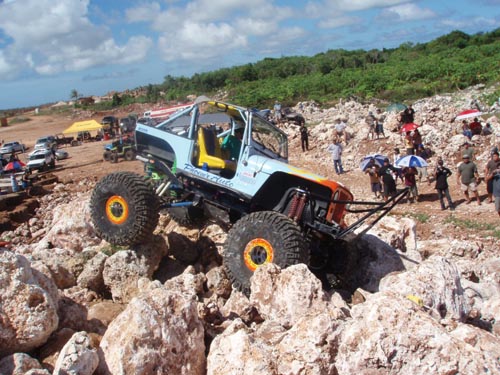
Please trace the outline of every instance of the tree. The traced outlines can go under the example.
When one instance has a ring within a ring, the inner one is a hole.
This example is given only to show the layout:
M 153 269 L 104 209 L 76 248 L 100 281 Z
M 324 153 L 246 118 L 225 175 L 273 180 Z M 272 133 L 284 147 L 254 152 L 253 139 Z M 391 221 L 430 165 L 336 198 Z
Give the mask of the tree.
M 81 96 L 79 92 L 75 89 L 74 89 L 72 90 L 71 91 L 70 98 L 76 100 Z

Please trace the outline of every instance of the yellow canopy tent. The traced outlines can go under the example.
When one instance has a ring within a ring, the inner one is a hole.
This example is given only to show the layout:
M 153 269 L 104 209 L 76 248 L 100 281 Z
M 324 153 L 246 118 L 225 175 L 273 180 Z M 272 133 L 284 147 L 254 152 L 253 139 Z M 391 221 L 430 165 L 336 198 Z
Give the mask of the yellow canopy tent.
M 83 131 L 89 131 L 98 130 L 102 129 L 103 125 L 99 124 L 96 120 L 88 120 L 84 121 L 74 122 L 71 126 L 63 131 L 63 134 L 77 133 Z

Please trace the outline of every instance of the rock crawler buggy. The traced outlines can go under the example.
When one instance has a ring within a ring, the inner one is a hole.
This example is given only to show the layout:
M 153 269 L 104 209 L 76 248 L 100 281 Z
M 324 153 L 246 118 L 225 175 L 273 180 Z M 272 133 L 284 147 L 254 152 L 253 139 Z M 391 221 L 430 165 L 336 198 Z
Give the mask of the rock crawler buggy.
M 252 110 L 202 97 L 189 107 L 154 127 L 138 123 L 135 132 L 137 158 L 145 163 L 146 177 L 130 172 L 112 173 L 98 182 L 93 191 L 90 204 L 92 220 L 98 235 L 105 240 L 115 245 L 130 245 L 147 242 L 158 224 L 159 211 L 166 209 L 174 220 L 186 225 L 206 219 L 214 220 L 229 229 L 222 260 L 234 287 L 249 294 L 250 278 L 258 266 L 271 262 L 283 267 L 303 263 L 320 273 L 327 269 L 339 280 L 348 277 L 353 258 L 346 238 L 370 216 L 378 212 L 378 217 L 370 227 L 391 209 L 404 196 L 404 191 L 386 203 L 355 202 L 350 191 L 342 185 L 305 170 L 287 164 L 288 143 L 286 134 Z M 243 125 L 244 130 L 239 157 L 232 161 L 221 147 L 221 141 Z M 372 204 L 377 208 L 352 211 L 368 213 L 349 227 L 343 220 L 351 204 Z

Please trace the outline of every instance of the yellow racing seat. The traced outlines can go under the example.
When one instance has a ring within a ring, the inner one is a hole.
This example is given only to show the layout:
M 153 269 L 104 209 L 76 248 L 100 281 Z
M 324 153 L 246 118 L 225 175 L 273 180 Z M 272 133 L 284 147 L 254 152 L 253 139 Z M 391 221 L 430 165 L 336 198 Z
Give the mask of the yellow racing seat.
M 209 127 L 200 127 L 198 131 L 198 143 L 199 151 L 197 156 L 196 165 L 201 168 L 206 162 L 206 166 L 210 169 L 218 169 L 222 170 L 225 169 L 235 171 L 236 169 L 236 164 L 232 161 L 223 159 L 223 154 L 216 133 L 215 128 Z

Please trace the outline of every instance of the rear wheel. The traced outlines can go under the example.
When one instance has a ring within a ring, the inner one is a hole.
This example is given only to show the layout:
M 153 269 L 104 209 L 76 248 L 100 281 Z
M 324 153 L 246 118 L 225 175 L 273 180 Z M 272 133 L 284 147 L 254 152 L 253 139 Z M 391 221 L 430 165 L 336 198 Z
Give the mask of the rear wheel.
M 110 155 L 109 159 L 111 163 L 117 163 L 119 158 L 117 153 L 116 152 L 112 152 Z
M 159 216 L 158 211 L 158 200 L 152 188 L 142 176 L 129 172 L 117 172 L 106 176 L 97 183 L 92 193 L 90 204 L 91 216 L 97 235 L 113 245 L 129 245 L 146 242 L 151 238 L 152 234 L 158 223 Z
M 301 263 L 309 264 L 309 253 L 302 232 L 297 224 L 284 215 L 273 211 L 262 211 L 249 214 L 237 221 L 228 234 L 225 246 L 224 257 L 224 264 L 234 287 L 247 295 L 250 295 L 250 278 L 257 268 L 267 263 L 274 263 L 282 268 Z

